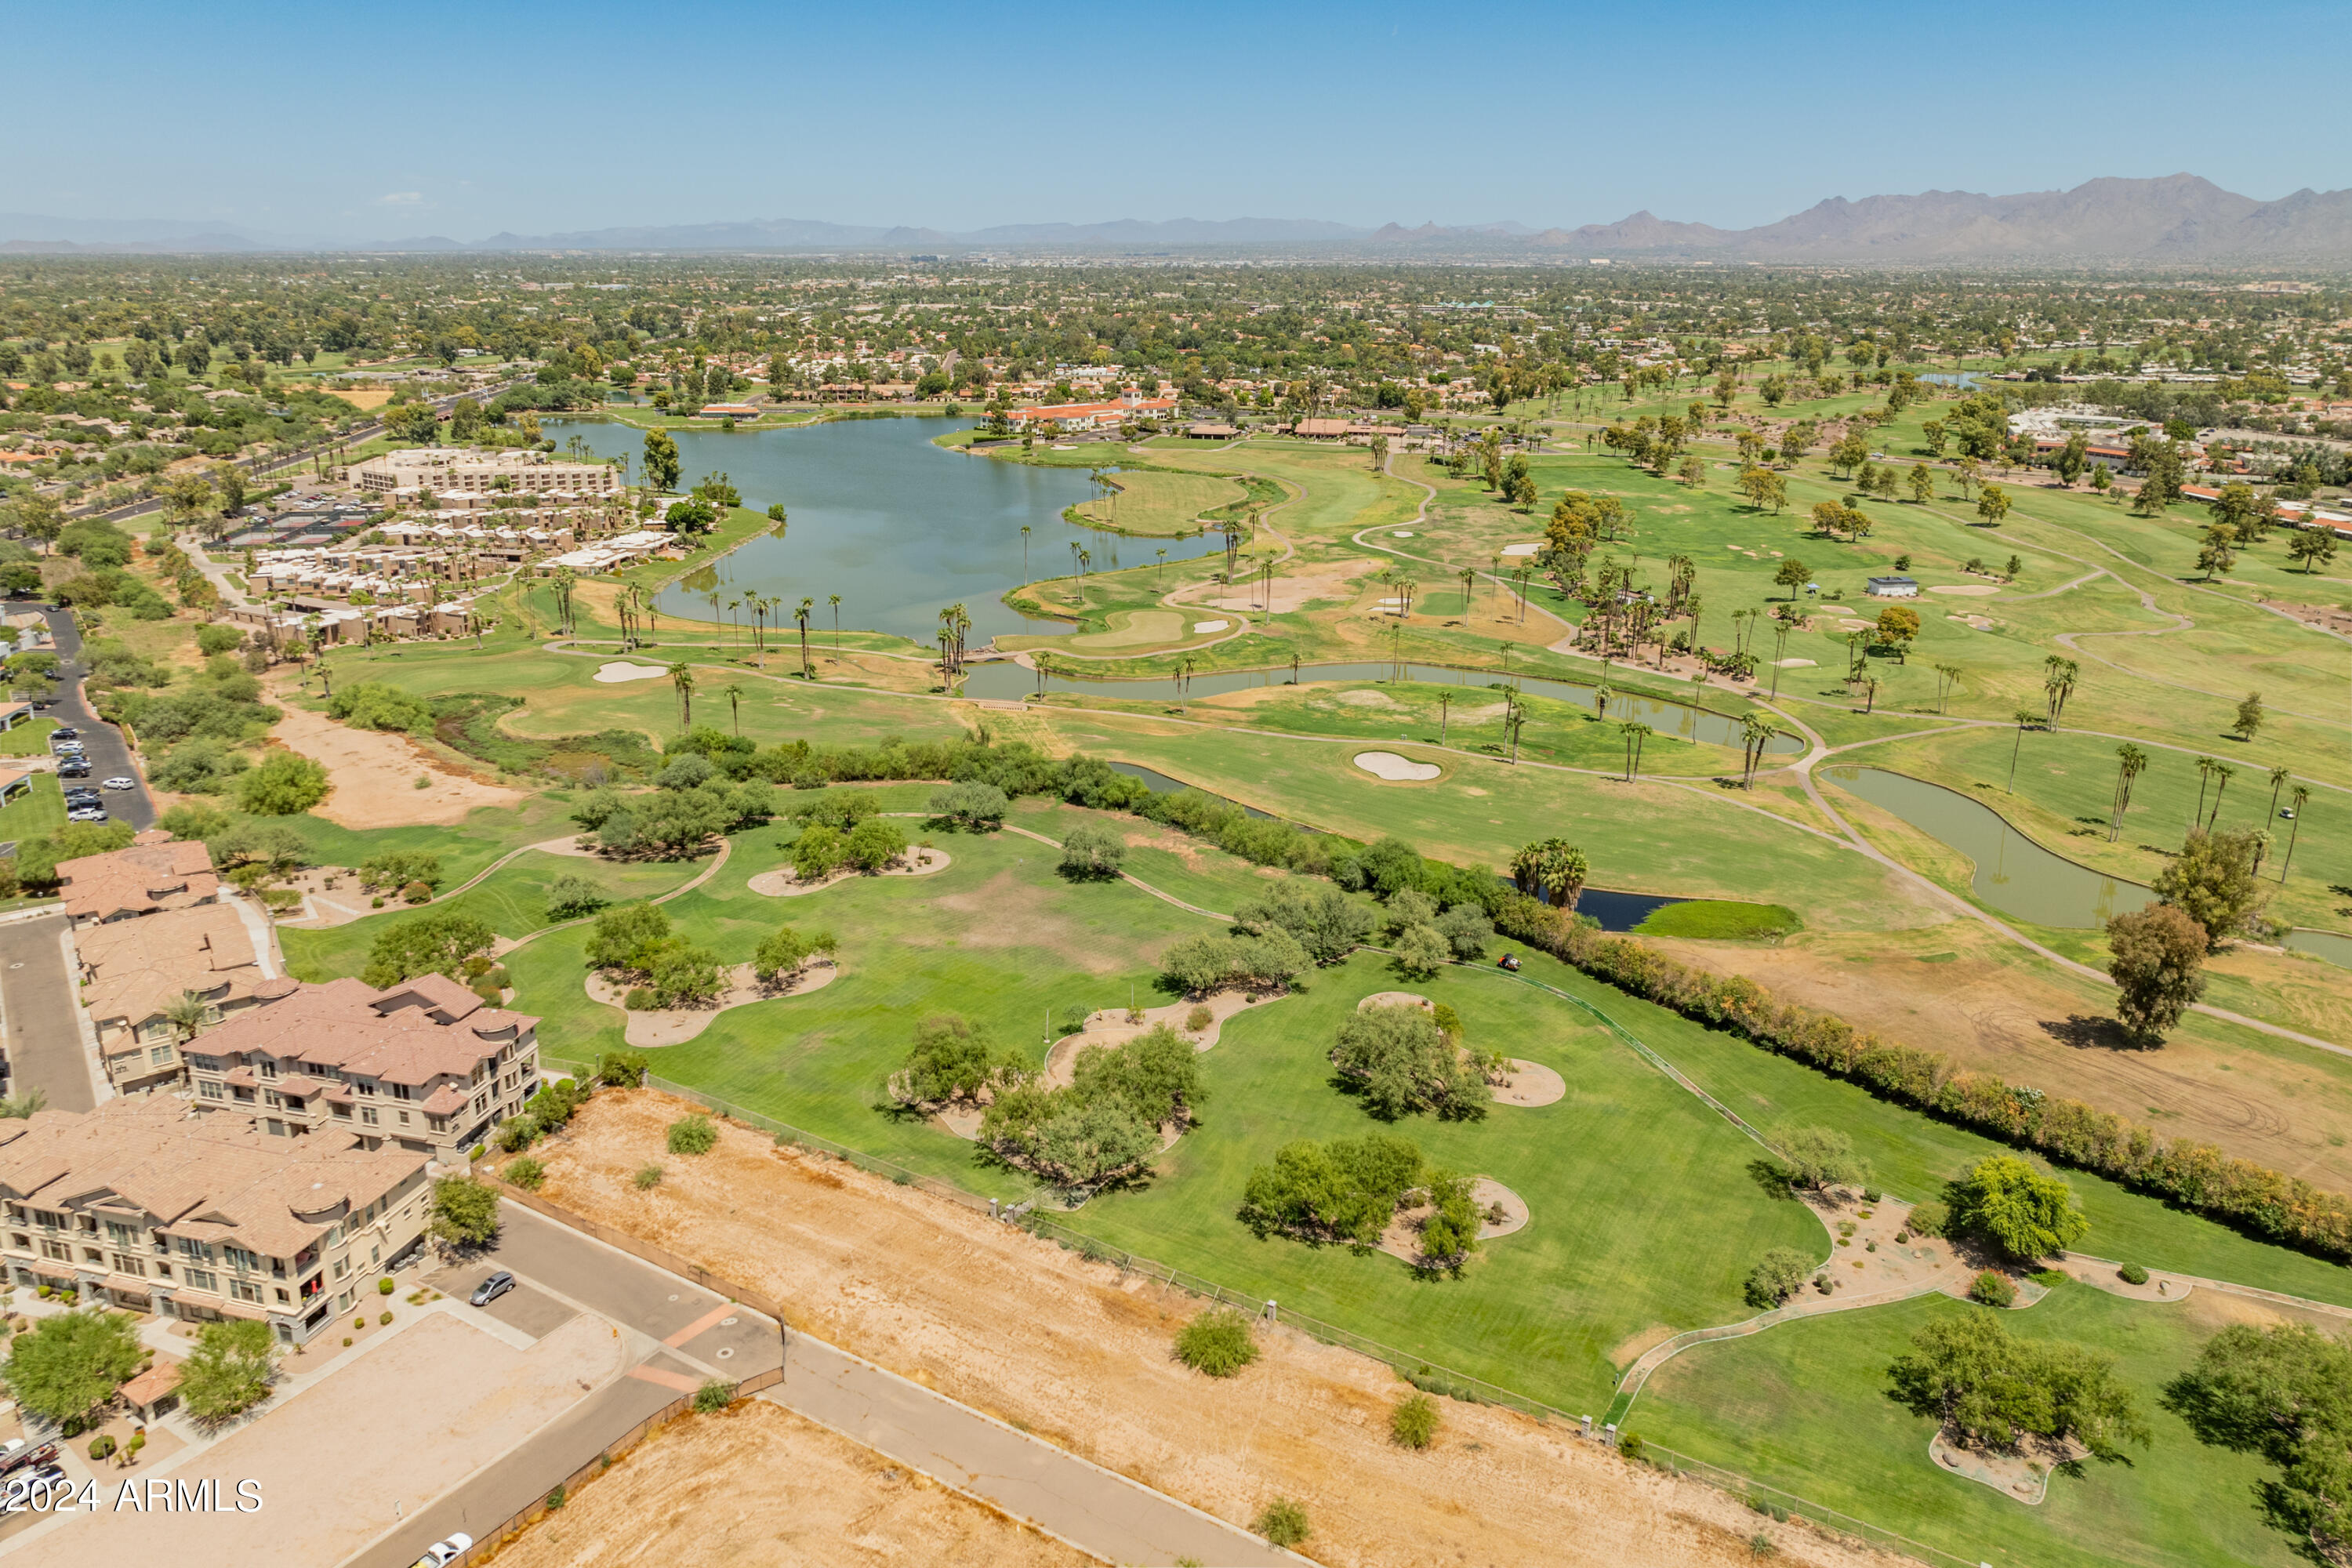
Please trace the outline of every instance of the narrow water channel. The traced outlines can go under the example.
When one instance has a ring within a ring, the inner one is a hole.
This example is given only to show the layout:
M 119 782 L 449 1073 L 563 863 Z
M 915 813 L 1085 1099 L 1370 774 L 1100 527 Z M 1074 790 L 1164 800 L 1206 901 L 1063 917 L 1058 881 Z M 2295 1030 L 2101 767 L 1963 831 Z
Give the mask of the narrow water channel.
M 1973 863 L 1972 892 L 1987 906 L 2023 921 L 2053 928 L 2098 929 L 2113 915 L 2139 909 L 2154 900 L 2148 888 L 2083 867 L 2036 844 L 1990 807 L 1958 791 L 1883 769 L 1849 765 L 1820 769 L 1820 774 L 1969 858 Z

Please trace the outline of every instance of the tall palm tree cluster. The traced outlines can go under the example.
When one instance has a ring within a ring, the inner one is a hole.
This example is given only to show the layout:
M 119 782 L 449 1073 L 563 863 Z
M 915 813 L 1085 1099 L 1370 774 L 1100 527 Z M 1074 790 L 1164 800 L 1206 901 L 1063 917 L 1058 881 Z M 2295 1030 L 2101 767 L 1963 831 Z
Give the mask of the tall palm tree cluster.
M 1510 877 L 1520 891 L 1529 897 L 1543 896 L 1555 907 L 1573 913 L 1589 876 L 1590 865 L 1580 848 L 1559 837 L 1551 837 L 1526 844 L 1513 857 Z
M 963 671 L 967 662 L 968 646 L 967 637 L 972 623 L 964 605 L 959 602 L 939 612 L 940 629 L 936 637 L 940 649 L 940 662 L 944 679 L 950 681 Z

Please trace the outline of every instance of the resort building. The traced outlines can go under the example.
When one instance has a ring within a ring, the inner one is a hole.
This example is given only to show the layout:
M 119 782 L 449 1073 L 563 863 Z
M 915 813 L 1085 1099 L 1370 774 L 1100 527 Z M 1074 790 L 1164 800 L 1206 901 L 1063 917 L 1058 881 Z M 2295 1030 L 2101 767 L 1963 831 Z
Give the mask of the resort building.
M 91 1021 L 109 1081 L 120 1094 L 138 1094 L 179 1085 L 185 1078 L 183 1040 L 193 1038 L 236 1012 L 287 995 L 297 983 L 270 975 L 242 911 L 233 905 L 208 901 L 138 919 L 94 925 L 75 933 L 80 973 L 79 1004 Z M 198 1016 L 174 1017 L 184 1003 L 203 1009 Z
M 1144 397 L 1139 391 L 1129 390 L 1114 400 L 1027 406 L 1012 410 L 1006 416 L 1015 427 L 1051 427 L 1064 431 L 1115 427 L 1135 418 L 1172 417 L 1178 405 L 1175 396 Z
M 586 497 L 613 494 L 623 487 L 617 469 L 607 464 L 559 459 L 551 454 L 530 451 L 429 447 L 394 450 L 348 467 L 337 475 L 364 491 L 401 498 L 448 491 L 487 492 L 502 491 Z
M 242 1319 L 268 1322 L 282 1343 L 306 1341 L 373 1289 L 373 1280 L 423 1242 L 430 1195 L 427 1156 L 390 1144 L 373 1147 L 341 1129 L 303 1140 L 269 1136 L 251 1117 L 201 1113 L 175 1097 L 111 1099 L 88 1113 L 47 1110 L 0 1124 L 0 1270 L 17 1288 L 66 1287 L 116 1307 L 195 1321 Z M 142 1391 L 151 1402 L 170 1393 L 153 1386 Z
M 174 841 L 168 833 L 150 829 L 122 849 L 58 862 L 64 906 L 74 927 L 80 928 L 215 903 L 220 889 L 208 850 L 203 843 Z
M 256 1118 L 268 1136 L 299 1140 L 324 1133 L 351 1134 L 365 1148 L 394 1147 L 455 1165 L 502 1121 L 517 1113 L 539 1087 L 535 1019 L 490 1005 L 455 980 L 431 973 L 378 991 L 354 979 L 296 985 L 229 1019 L 185 1048 L 198 1110 Z
M 1870 596 L 1894 598 L 1917 597 L 1920 590 L 1916 579 L 1906 575 L 1871 576 L 1867 579 L 1866 591 Z

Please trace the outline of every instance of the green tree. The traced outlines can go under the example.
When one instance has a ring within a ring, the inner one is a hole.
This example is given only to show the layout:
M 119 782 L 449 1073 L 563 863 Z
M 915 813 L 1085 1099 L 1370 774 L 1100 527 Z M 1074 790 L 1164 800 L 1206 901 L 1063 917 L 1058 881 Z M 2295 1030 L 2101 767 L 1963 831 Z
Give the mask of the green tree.
M 877 817 L 869 817 L 855 825 L 848 834 L 844 846 L 844 851 L 849 863 L 865 871 L 877 871 L 898 858 L 908 848 L 905 831 L 896 823 Z
M 596 917 L 584 947 L 583 957 L 589 968 L 641 971 L 648 967 L 652 954 L 672 933 L 668 916 L 660 907 L 646 902 L 634 902 L 608 908 Z
M 2260 846 L 2256 829 L 2215 831 L 2203 827 L 2190 828 L 2181 851 L 2165 865 L 2151 886 L 2158 900 L 2177 907 L 2206 932 L 2209 952 L 2242 931 L 2268 898 L 2256 879 L 2255 869 Z
M 2291 559 L 2301 563 L 2307 576 L 2317 564 L 2331 564 L 2336 552 L 2337 542 L 2332 531 L 2324 527 L 2314 525 L 2298 530 L 2288 542 L 2287 552 Z
M 795 876 L 803 882 L 817 881 L 831 874 L 842 862 L 847 851 L 842 834 L 823 822 L 812 822 L 801 831 L 793 845 L 793 860 Z
M 1953 1229 L 1980 1237 L 2019 1261 L 2033 1261 L 2070 1248 L 2086 1234 L 2090 1226 L 2064 1181 L 2040 1172 L 2018 1156 L 2002 1154 L 1981 1157 L 1949 1189 Z
M 1335 963 L 1369 938 L 1377 925 L 1377 915 L 1360 897 L 1352 898 L 1331 883 L 1291 877 L 1271 884 L 1257 897 L 1238 902 L 1234 911 L 1234 925 L 1255 937 L 1281 931 L 1294 939 L 1315 964 Z
M 434 1183 L 428 1232 L 436 1238 L 457 1247 L 486 1247 L 497 1238 L 500 1226 L 496 1190 L 471 1177 L 454 1176 L 439 1178 Z
M 213 1426 L 250 1409 L 268 1399 L 275 1374 L 272 1335 L 268 1324 L 253 1320 L 206 1323 L 200 1331 L 197 1348 L 182 1365 L 181 1396 L 187 1410 L 200 1424 Z
M 54 1424 L 80 1416 L 113 1395 L 120 1384 L 137 1373 L 149 1358 L 131 1315 L 100 1310 L 69 1311 L 37 1320 L 33 1327 L 13 1338 L 9 1358 L 0 1365 L 0 1378 L 22 1408 Z
M 1957 1431 L 1963 1442 L 2000 1448 L 2011 1447 L 2025 1432 L 2079 1441 L 2097 1458 L 2118 1458 L 2126 1444 L 2147 1447 L 2152 1436 L 2131 1392 L 2117 1375 L 2113 1358 L 2065 1342 L 2019 1339 L 2010 1334 L 1997 1313 L 1968 1310 L 1935 1318 L 1914 1333 L 1911 1350 L 1888 1368 L 1895 1396 L 1916 1414 L 1942 1421 Z
M 1775 1130 L 1773 1142 L 1782 1156 L 1784 1171 L 1792 1184 L 1819 1189 L 1832 1185 L 1861 1186 L 1869 1181 L 1870 1163 L 1855 1152 L 1850 1135 L 1841 1131 L 1822 1126 L 1792 1125 Z
M 394 922 L 376 935 L 362 978 L 364 984 L 381 990 L 425 973 L 437 973 L 463 981 L 467 962 L 478 954 L 487 954 L 496 942 L 495 933 L 484 921 L 455 910 L 431 911 Z
M 1745 1284 L 1746 1300 L 1761 1311 L 1780 1306 L 1804 1284 L 1816 1267 L 1805 1255 L 1790 1248 L 1774 1248 L 1767 1251 L 1751 1271 Z
M 2242 740 L 2251 742 L 2262 727 L 2265 717 L 2262 698 L 2259 691 L 2250 691 L 2237 706 L 2231 731 L 2237 734 Z
M 1247 1179 L 1239 1218 L 1261 1237 L 1278 1231 L 1315 1243 L 1343 1242 L 1362 1249 L 1373 1246 L 1394 1217 L 1402 1199 L 1423 1182 L 1425 1168 L 1419 1149 L 1407 1140 L 1374 1133 L 1364 1138 L 1320 1143 L 1301 1139 L 1278 1147 L 1271 1163 L 1255 1168 Z
M 648 487 L 656 494 L 666 494 L 675 490 L 682 472 L 678 449 L 675 439 L 665 431 L 653 430 L 645 437 L 642 471 Z
M 2165 902 L 2110 918 L 2106 927 L 2111 951 L 2108 973 L 2118 987 L 2117 1019 L 2136 1039 L 2147 1045 L 2158 1045 L 2206 988 L 2200 967 L 2209 943 L 2206 931 L 2180 909 Z
M 326 770 L 318 762 L 296 752 L 279 750 L 272 752 L 260 764 L 238 775 L 234 789 L 240 808 L 255 816 L 293 816 L 305 812 L 326 797 L 331 786 Z
M 1774 574 L 1773 582 L 1787 591 L 1790 601 L 1793 603 L 1803 587 L 1812 580 L 1810 569 L 1801 560 L 1790 557 L 1783 559 Z
M 1998 526 L 2002 522 L 2011 509 L 2011 501 L 2005 491 L 1997 484 L 1987 483 L 1980 489 L 1975 509 L 1979 517 L 1988 525 Z
M 2166 1388 L 2166 1403 L 2206 1445 L 2260 1456 L 2281 1469 L 2277 1483 L 2263 1487 L 2265 1510 L 2273 1525 L 2326 1550 L 2352 1540 L 2352 1337 L 2329 1338 L 2301 1323 L 2259 1327 L 2239 1323 L 2223 1329 L 2206 1343 L 2195 1365 Z
M 838 949 L 838 939 L 828 930 L 803 935 L 792 927 L 784 926 L 762 939 L 755 952 L 753 964 L 755 977 L 771 984 L 780 980 L 788 983 L 797 978 L 814 956 L 834 954 Z
M 941 1015 L 919 1022 L 908 1054 L 888 1081 L 887 1089 L 894 1101 L 906 1106 L 937 1105 L 953 1101 L 976 1102 L 984 1091 L 1017 1087 L 1029 1075 L 1015 1054 L 997 1051 L 984 1032 L 959 1015 Z
M 1231 1377 L 1255 1361 L 1260 1353 L 1249 1319 L 1231 1307 L 1211 1307 L 1195 1315 L 1176 1333 L 1172 1350 L 1174 1360 L 1210 1377 Z
M 1004 792 L 994 784 L 967 781 L 933 793 L 929 806 L 934 815 L 970 831 L 990 831 L 1000 826 L 1010 805 Z
M 1418 1111 L 1429 1111 L 1448 1119 L 1474 1120 L 1484 1116 L 1492 1096 L 1484 1073 L 1474 1067 L 1427 1011 L 1414 1005 L 1363 1008 L 1344 1018 L 1331 1057 L 1342 1075 L 1358 1084 L 1368 1110 L 1386 1121 Z
M 1059 868 L 1065 876 L 1085 880 L 1118 877 L 1127 848 L 1124 836 L 1108 825 L 1086 820 L 1073 827 L 1063 842 Z

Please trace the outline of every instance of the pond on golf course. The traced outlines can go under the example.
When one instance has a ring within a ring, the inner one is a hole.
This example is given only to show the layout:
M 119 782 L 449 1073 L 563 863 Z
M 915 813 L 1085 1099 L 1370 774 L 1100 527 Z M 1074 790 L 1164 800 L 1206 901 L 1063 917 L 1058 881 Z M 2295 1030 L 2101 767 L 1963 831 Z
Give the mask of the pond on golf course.
M 1045 675 L 1010 661 L 991 661 L 973 666 L 959 689 L 969 697 L 1013 700 L 1039 690 L 1064 690 L 1104 697 L 1160 700 L 1180 696 L 1179 683 L 1173 679 L 1127 679 L 1073 678 L 1065 661 Z M 1740 723 L 1724 714 L 1678 702 L 1612 690 L 1607 711 L 1610 721 L 1642 721 L 1661 733 L 1731 747 L 1740 745 Z M 1292 671 L 1286 666 L 1273 668 L 1197 674 L 1184 683 L 1181 694 L 1193 698 L 1290 682 Z M 1388 681 L 1396 677 L 1397 666 L 1383 661 L 1301 664 L 1296 676 L 1299 682 Z M 1482 690 L 1505 680 L 1498 673 L 1407 662 L 1403 667 L 1405 680 Z M 1590 709 L 1597 689 L 1590 683 L 1513 675 L 1507 679 L 1511 687 Z M 1801 737 L 1780 733 L 1767 744 L 1768 754 L 1797 754 L 1806 749 Z
M 1820 774 L 1969 858 L 1973 863 L 1972 892 L 1986 906 L 2023 921 L 2055 928 L 2097 929 L 2114 915 L 2141 908 L 2154 898 L 2147 887 L 2090 869 L 2039 846 L 1990 808 L 1958 791 L 1883 769 L 1849 765 L 1820 769 Z
M 762 535 L 661 592 L 657 605 L 666 615 L 710 617 L 713 593 L 724 602 L 749 593 L 782 598 L 786 614 L 803 595 L 817 600 L 814 626 L 831 625 L 830 595 L 841 595 L 840 625 L 933 640 L 939 610 L 960 601 L 971 616 L 975 646 L 1000 633 L 1061 629 L 1066 623 L 1025 619 L 1001 601 L 1025 580 L 1066 574 L 1074 569 L 1071 542 L 1089 551 L 1091 571 L 1172 561 L 1223 552 L 1223 538 L 1213 532 L 1184 539 L 1133 537 L 1069 525 L 1060 513 L 1096 493 L 1085 471 L 974 458 L 931 445 L 933 437 L 974 420 L 908 416 L 760 430 L 674 429 L 686 486 L 723 471 L 755 511 L 781 502 L 789 515 L 785 536 Z M 576 434 L 594 457 L 628 457 L 632 477 L 641 472 L 645 432 L 618 421 L 549 420 L 543 429 L 559 443 Z M 1123 453 L 1106 445 L 1105 464 L 1114 467 Z

